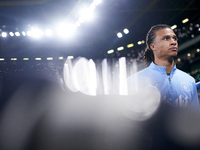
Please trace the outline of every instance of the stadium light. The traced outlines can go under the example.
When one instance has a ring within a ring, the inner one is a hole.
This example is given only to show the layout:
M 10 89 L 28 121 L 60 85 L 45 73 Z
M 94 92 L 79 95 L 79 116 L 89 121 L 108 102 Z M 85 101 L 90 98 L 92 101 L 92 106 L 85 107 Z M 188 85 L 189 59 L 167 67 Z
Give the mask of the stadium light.
M 37 38 L 41 38 L 44 34 L 44 32 L 38 28 L 32 28 L 32 29 L 31 33 L 32 37 Z
M 93 10 L 91 9 L 85 9 L 87 8 L 83 9 L 80 11 L 80 20 L 79 21 L 83 23 L 85 20 L 91 20 L 92 19 L 94 15 L 93 14 Z
M 32 36 L 32 31 L 27 31 L 27 36 Z
M 127 48 L 130 48 L 134 46 L 134 44 L 132 43 L 130 44 L 129 45 L 128 43 Z
M 112 49 L 110 50 L 108 50 L 107 53 L 109 54 L 114 53 L 114 50 Z
M 18 59 L 16 58 L 11 58 L 12 61 L 16 61 Z
M 2 37 L 7 37 L 7 32 L 2 32 Z
M 9 32 L 9 34 L 12 38 L 14 35 L 14 33 L 13 32 Z
M 64 59 L 64 58 L 62 56 L 57 59 L 62 60 Z
M 20 33 L 19 32 L 15 32 L 16 37 L 17 36 L 20 36 Z
M 103 0 L 94 0 L 93 4 L 97 5 L 96 6 L 100 4 L 102 1 Z
M 189 21 L 189 19 L 187 18 L 183 20 L 182 21 L 183 24 Z
M 80 21 L 78 21 L 75 23 L 76 27 L 79 27 L 81 25 Z
M 178 27 L 176 26 L 178 25 L 175 25 L 171 26 L 171 28 L 172 30 Z
M 59 24 L 57 28 L 57 32 L 60 37 L 65 38 L 70 37 L 75 34 L 76 28 L 77 27 L 73 24 L 69 23 L 63 23 Z
M 122 31 L 126 34 L 130 33 L 128 32 L 130 31 L 126 28 Z
M 73 59 L 75 57 L 71 56 L 68 56 L 67 59 Z
M 122 46 L 120 47 L 118 47 L 117 50 L 120 51 L 124 50 L 124 47 Z
M 24 31 L 22 31 L 22 35 L 25 36 L 26 36 L 26 32 Z
M 53 60 L 53 57 L 47 57 L 47 60 Z
M 45 31 L 45 35 L 48 36 L 52 36 L 53 34 L 52 30 L 50 29 L 46 29 Z
M 43 60 L 40 58 L 35 58 L 35 60 Z
M 90 5 L 90 10 L 94 10 L 96 7 L 97 6 L 93 3 L 91 4 Z
M 80 23 L 83 23 L 85 21 L 84 18 L 80 17 L 79 20 Z
M 140 45 L 142 44 L 142 41 L 138 41 L 137 44 Z
M 23 58 L 23 60 L 27 61 L 28 60 L 30 59 L 28 58 Z
M 117 33 L 118 38 L 122 38 L 123 36 L 121 32 Z

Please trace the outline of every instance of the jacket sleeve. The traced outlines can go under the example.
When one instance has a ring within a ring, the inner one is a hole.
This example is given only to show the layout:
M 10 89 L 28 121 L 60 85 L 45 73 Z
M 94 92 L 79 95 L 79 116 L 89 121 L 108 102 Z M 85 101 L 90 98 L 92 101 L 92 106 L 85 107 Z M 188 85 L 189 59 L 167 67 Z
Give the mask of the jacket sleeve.
M 192 97 L 192 101 L 191 105 L 199 109 L 199 100 L 197 92 L 197 88 L 195 82 L 193 82 L 193 91 L 192 95 L 193 93 Z

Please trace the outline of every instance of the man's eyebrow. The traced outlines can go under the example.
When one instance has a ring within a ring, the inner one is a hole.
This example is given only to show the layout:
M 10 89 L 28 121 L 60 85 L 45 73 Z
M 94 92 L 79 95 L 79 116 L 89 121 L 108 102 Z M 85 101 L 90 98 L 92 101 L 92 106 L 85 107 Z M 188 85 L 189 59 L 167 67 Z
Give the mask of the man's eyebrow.
M 175 35 L 174 33 L 173 37 L 177 37 L 176 33 Z
M 163 38 L 170 37 L 170 35 L 164 35 Z
M 176 37 L 177 39 L 177 36 L 175 35 L 169 36 L 171 35 L 164 35 L 163 38 L 164 38 L 168 37 L 166 38 L 171 37 Z

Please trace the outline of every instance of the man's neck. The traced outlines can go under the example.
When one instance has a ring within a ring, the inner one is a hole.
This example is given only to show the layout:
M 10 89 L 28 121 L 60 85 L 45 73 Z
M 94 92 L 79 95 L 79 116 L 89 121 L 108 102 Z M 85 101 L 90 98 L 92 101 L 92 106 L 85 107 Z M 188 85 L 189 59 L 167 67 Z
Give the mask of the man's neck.
M 163 66 L 166 67 L 166 73 L 170 74 L 172 70 L 174 67 L 174 60 L 170 61 L 162 60 L 155 60 L 154 63 L 159 66 Z

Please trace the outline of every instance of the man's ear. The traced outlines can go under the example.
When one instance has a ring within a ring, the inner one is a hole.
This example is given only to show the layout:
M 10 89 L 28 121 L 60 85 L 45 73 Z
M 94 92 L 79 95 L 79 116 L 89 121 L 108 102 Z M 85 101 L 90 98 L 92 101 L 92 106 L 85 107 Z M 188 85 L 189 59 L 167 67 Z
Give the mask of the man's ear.
M 155 47 L 154 43 L 152 43 L 151 42 L 150 47 L 154 52 L 156 50 Z

